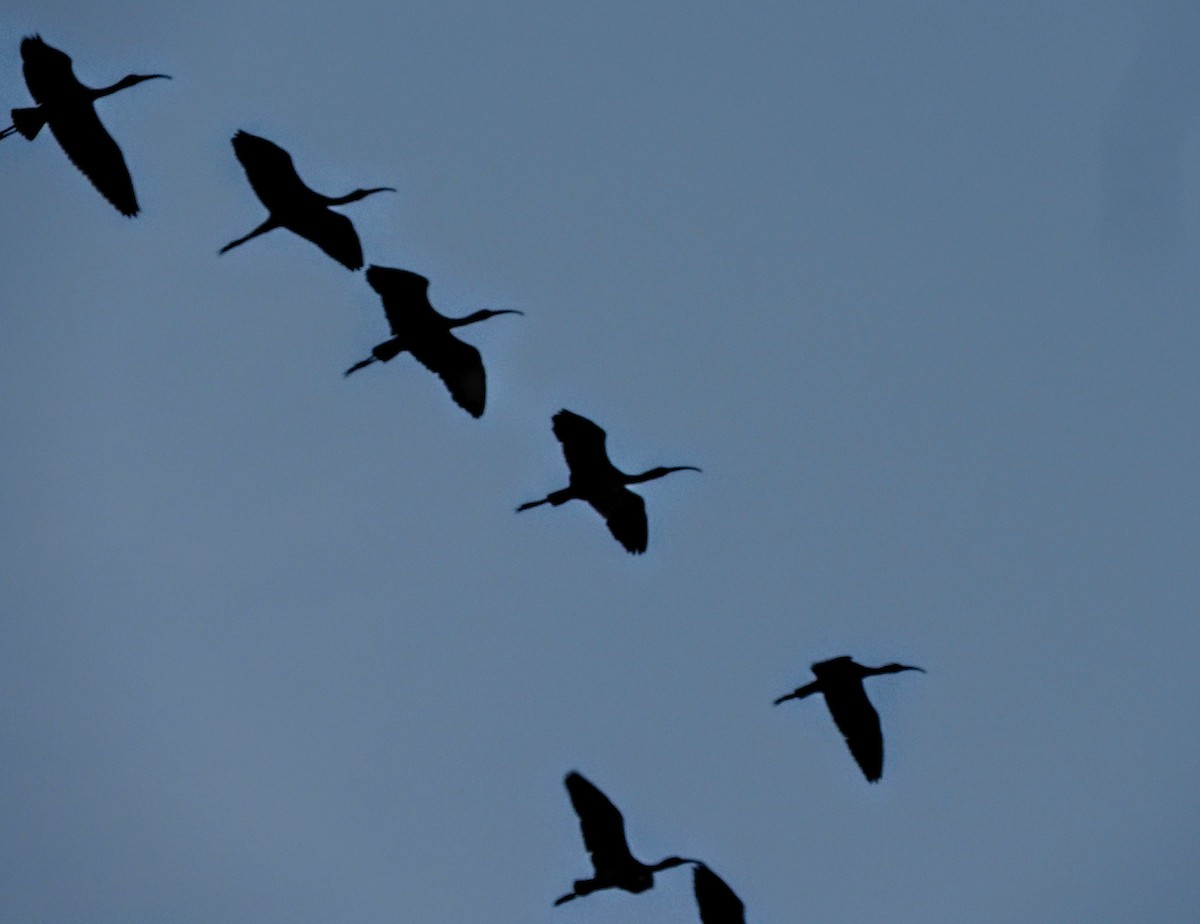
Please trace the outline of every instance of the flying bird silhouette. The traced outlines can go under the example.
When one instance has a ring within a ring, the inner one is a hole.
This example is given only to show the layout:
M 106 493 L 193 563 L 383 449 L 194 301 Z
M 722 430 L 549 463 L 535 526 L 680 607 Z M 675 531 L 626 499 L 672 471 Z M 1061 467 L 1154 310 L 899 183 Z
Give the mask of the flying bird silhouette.
M 552 429 L 562 448 L 569 471 L 569 483 L 567 487 L 551 493 L 543 499 L 521 504 L 516 510 L 520 512 L 547 503 L 558 506 L 572 499 L 583 500 L 592 506 L 605 520 L 611 533 L 628 552 L 638 555 L 646 551 L 648 540 L 648 524 L 643 497 L 629 490 L 626 486 L 656 479 L 673 472 L 685 470 L 701 471 L 693 466 L 657 467 L 636 475 L 625 474 L 615 467 L 608 458 L 605 447 L 606 432 L 589 419 L 564 409 L 552 416 Z
M 485 373 L 481 357 L 477 349 L 455 337 L 450 330 L 502 314 L 523 314 L 515 309 L 482 309 L 462 318 L 448 318 L 435 311 L 428 299 L 429 279 L 409 271 L 372 265 L 366 271 L 367 282 L 382 298 L 386 316 L 394 337 L 372 348 L 372 355 L 347 369 L 346 376 L 374 362 L 387 362 L 406 350 L 423 365 L 442 379 L 455 402 L 474 417 L 479 418 L 484 412 L 486 393 Z
M 730 887 L 705 864 L 699 863 L 694 867 L 693 880 L 693 888 L 699 910 L 701 924 L 744 924 L 745 920 L 743 903 Z
M 255 193 L 268 210 L 268 218 L 248 234 L 225 245 L 218 253 L 223 254 L 257 236 L 280 227 L 290 230 L 315 244 L 328 255 L 352 271 L 363 267 L 363 254 L 358 236 L 349 218 L 330 210 L 329 206 L 347 204 L 379 192 L 396 190 L 390 187 L 359 189 L 340 197 L 328 197 L 313 191 L 299 177 L 288 152 L 267 139 L 239 130 L 232 139 L 233 148 Z
M 570 772 L 564 779 L 573 808 L 579 818 L 584 844 L 590 855 L 594 871 L 594 878 L 575 880 L 572 891 L 561 896 L 554 902 L 556 906 L 602 889 L 619 888 L 632 893 L 641 893 L 653 887 L 655 872 L 698 861 L 672 856 L 650 865 L 644 864 L 633 857 L 626 841 L 623 818 L 619 810 L 599 789 L 577 772 Z
M 876 782 L 882 777 L 883 761 L 883 740 L 879 717 L 866 695 L 862 682 L 866 677 L 912 670 L 924 672 L 922 668 L 892 663 L 877 667 L 866 667 L 855 662 L 848 656 L 841 656 L 812 664 L 811 668 L 817 679 L 775 700 L 775 706 L 790 699 L 801 699 L 815 693 L 822 693 L 836 725 L 844 737 L 853 756 L 869 782 Z
M 0 131 L 0 140 L 16 132 L 32 141 L 46 124 L 72 162 L 122 215 L 132 217 L 138 214 L 139 208 L 130 175 L 121 150 L 99 120 L 94 107 L 95 101 L 147 80 L 171 78 L 163 74 L 129 74 L 110 86 L 96 89 L 84 85 L 74 76 L 71 58 L 63 52 L 45 43 L 38 34 L 23 39 L 20 46 L 25 82 L 37 106 L 11 109 L 13 125 Z

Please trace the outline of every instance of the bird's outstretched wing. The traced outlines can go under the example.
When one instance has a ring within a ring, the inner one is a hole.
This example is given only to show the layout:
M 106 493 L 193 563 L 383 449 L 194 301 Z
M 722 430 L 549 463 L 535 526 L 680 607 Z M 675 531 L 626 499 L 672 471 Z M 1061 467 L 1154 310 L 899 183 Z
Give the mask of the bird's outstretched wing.
M 363 255 L 360 241 L 350 218 L 322 207 L 305 214 L 303 221 L 287 221 L 284 226 L 313 243 L 334 260 L 352 271 L 363 267 Z
M 648 543 L 648 524 L 644 500 L 641 496 L 624 487 L 616 487 L 610 490 L 589 495 L 588 501 L 604 519 L 612 535 L 629 552 L 633 554 L 645 553 Z
M 139 209 L 130 174 L 120 148 L 103 126 L 90 103 L 82 102 L 69 107 L 55 107 L 48 120 L 49 128 L 70 160 L 91 182 L 96 189 L 123 215 L 130 217 L 138 215 Z
M 605 448 L 606 434 L 604 430 L 589 419 L 565 409 L 552 416 L 552 430 L 562 446 L 564 457 L 569 469 L 575 474 L 585 476 L 589 471 L 597 468 L 610 466 Z
M 40 104 L 57 102 L 80 85 L 73 72 L 72 61 L 68 55 L 44 42 L 38 34 L 23 39 L 20 46 L 25 81 L 34 100 Z
M 574 809 L 579 819 L 584 842 L 596 870 L 609 869 L 628 861 L 631 857 L 626 839 L 622 815 L 612 802 L 597 788 L 579 773 L 571 771 L 564 780 Z
M 232 145 L 237 156 L 255 193 L 267 208 L 273 212 L 295 205 L 297 196 L 312 195 L 311 191 L 299 178 L 290 155 L 287 151 L 268 139 L 240 130 L 232 137 Z
M 368 283 L 381 297 L 388 322 L 394 335 L 401 336 L 411 333 L 415 324 L 422 324 L 433 314 L 428 299 L 429 279 L 419 274 L 401 269 L 372 265 L 367 268 L 366 275 Z
M 869 782 L 876 782 L 882 777 L 883 759 L 883 738 L 878 714 L 861 687 L 839 690 L 835 696 L 826 695 L 827 704 L 836 725 L 844 737 L 854 758 Z
M 704 864 L 697 864 L 694 869 L 693 885 L 700 916 L 701 924 L 744 924 L 744 906 L 741 900 L 725 882 Z
M 481 417 L 484 411 L 486 398 L 486 384 L 484 367 L 481 356 L 476 348 L 458 339 L 447 331 L 429 330 L 426 335 L 413 340 L 410 348 L 413 355 L 420 363 L 440 377 L 456 403 L 475 418 Z

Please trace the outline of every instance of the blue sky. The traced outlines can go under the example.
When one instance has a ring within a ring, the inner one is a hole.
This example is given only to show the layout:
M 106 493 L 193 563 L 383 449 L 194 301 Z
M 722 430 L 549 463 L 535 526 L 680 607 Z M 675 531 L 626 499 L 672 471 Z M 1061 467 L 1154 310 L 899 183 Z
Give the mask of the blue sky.
M 144 213 L 129 222 L 98 196 L 48 137 L 0 145 L 9 230 L 0 260 L 7 311 L 0 353 L 0 435 L 7 447 L 0 542 L 5 639 L 0 648 L 0 909 L 4 920 L 58 924 L 478 920 L 580 924 L 696 921 L 687 874 L 669 872 L 644 896 L 609 893 L 551 908 L 588 865 L 561 778 L 578 768 L 625 810 L 634 853 L 701 855 L 746 901 L 748 921 L 1192 921 L 1200 831 L 1197 653 L 1197 409 L 1200 14 L 1181 2 L 958 4 L 373 3 L 41 4 L 14 0 L 0 15 L 6 107 L 26 105 L 18 38 L 36 32 L 72 56 L 80 79 L 101 86 L 130 71 L 172 74 L 100 102 L 101 116 L 126 153 Z M 341 378 L 388 331 L 375 293 L 304 241 L 277 231 L 218 258 L 215 251 L 263 218 L 228 141 L 241 128 L 282 144 L 312 187 L 336 195 L 364 185 L 399 189 L 348 207 L 369 261 L 430 276 L 432 303 L 451 315 L 491 306 L 526 312 L 466 329 L 489 369 L 489 409 L 474 422 L 408 357 Z M 512 512 L 566 482 L 549 416 L 564 406 L 605 426 L 614 462 L 628 470 L 687 463 L 705 469 L 645 485 L 651 548 L 628 557 L 583 505 Z M 884 781 L 866 785 L 819 701 L 770 705 L 809 677 L 809 663 L 841 654 L 928 670 L 869 681 L 887 739 Z

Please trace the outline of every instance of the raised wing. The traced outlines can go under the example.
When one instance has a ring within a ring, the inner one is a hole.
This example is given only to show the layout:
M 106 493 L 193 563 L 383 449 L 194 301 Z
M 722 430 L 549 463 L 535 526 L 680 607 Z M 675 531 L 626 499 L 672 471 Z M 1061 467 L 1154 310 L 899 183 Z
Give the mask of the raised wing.
M 366 277 L 369 285 L 381 296 L 389 325 L 394 335 L 401 336 L 411 334 L 415 325 L 422 325 L 432 318 L 433 310 L 428 300 L 429 281 L 426 277 L 406 270 L 373 265 L 367 268 Z
M 135 216 L 139 210 L 131 178 L 121 150 L 103 126 L 89 102 L 82 101 L 75 105 L 54 107 L 48 120 L 49 128 L 70 160 L 91 182 L 98 191 L 126 217 Z
M 474 417 L 478 418 L 483 414 L 486 400 L 486 385 L 484 368 L 481 356 L 476 348 L 459 340 L 448 331 L 428 330 L 425 335 L 412 339 L 410 349 L 413 355 L 420 363 L 440 377 L 456 403 Z
M 612 802 L 597 788 L 577 772 L 570 772 L 564 780 L 574 809 L 579 819 L 585 846 L 591 856 L 596 871 L 620 867 L 633 861 L 626 840 L 622 815 Z
M 563 408 L 552 417 L 552 430 L 562 446 L 565 460 L 573 475 L 586 480 L 591 472 L 612 468 L 605 449 L 606 432 L 590 420 Z
M 620 485 L 605 491 L 591 493 L 586 499 L 604 519 L 611 533 L 626 550 L 633 554 L 645 553 L 648 542 L 648 522 L 643 497 Z
M 860 685 L 839 688 L 833 696 L 826 690 L 826 701 L 835 723 L 845 739 L 852 754 L 869 782 L 876 782 L 882 777 L 883 759 L 883 741 L 879 716 Z
M 23 38 L 20 48 L 23 64 L 23 74 L 31 95 L 38 104 L 54 102 L 71 95 L 71 91 L 79 89 L 80 85 L 73 72 L 71 58 L 63 52 L 50 46 L 41 39 L 40 34 Z
M 744 906 L 740 899 L 727 884 L 704 864 L 697 864 L 694 870 L 693 885 L 700 916 L 701 924 L 744 924 Z

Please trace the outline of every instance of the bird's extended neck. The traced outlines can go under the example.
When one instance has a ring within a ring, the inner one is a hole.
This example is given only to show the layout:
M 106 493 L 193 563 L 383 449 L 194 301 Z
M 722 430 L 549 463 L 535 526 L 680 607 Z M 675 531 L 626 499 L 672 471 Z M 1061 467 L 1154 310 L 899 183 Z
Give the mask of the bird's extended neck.
M 899 664 L 894 662 L 878 667 L 873 667 L 861 666 L 861 675 L 864 677 L 878 675 L 895 673 L 905 671 L 916 671 L 924 673 L 924 669 L 918 667 Z
M 115 93 L 151 79 L 171 79 L 169 75 L 159 74 L 143 75 L 129 74 L 110 86 L 98 89 L 92 90 L 91 94 L 93 99 L 98 99 Z
M 357 189 L 347 195 L 340 197 L 323 197 L 327 205 L 341 205 L 357 201 L 376 193 L 387 191 L 395 192 L 396 190 L 390 187 L 378 187 L 380 188 L 361 189 Z
M 451 328 L 460 327 L 481 321 L 498 315 L 509 314 L 514 314 L 523 315 L 523 312 L 513 309 L 482 309 L 462 318 L 450 319 L 447 325 Z
M 702 470 L 693 466 L 675 466 L 671 467 L 657 467 L 639 474 L 626 476 L 626 484 L 634 484 L 641 483 L 660 478 L 668 474 L 679 471 L 688 470 L 699 472 Z

